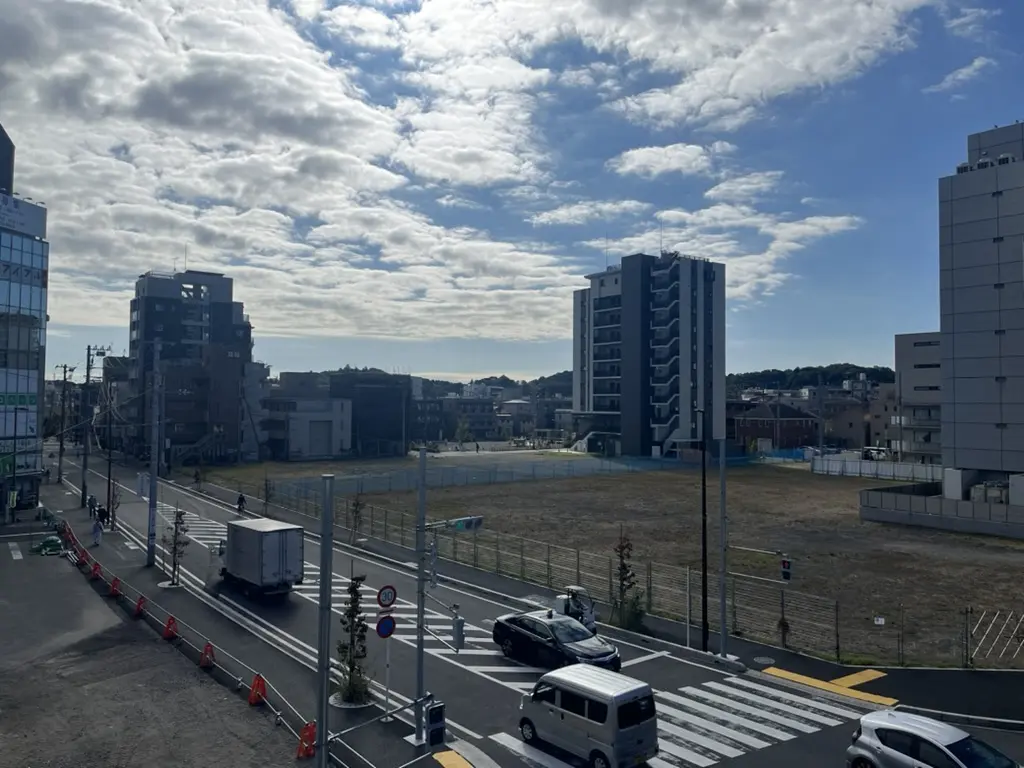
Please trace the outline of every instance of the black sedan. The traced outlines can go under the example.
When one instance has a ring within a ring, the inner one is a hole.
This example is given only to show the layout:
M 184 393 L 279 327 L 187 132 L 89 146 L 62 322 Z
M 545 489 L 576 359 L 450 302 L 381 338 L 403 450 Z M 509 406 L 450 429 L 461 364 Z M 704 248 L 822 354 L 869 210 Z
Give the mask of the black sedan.
M 598 636 L 594 635 L 575 619 L 547 610 L 502 615 L 495 620 L 492 636 L 495 643 L 500 646 L 505 656 L 542 668 L 555 668 L 570 664 L 585 663 L 610 669 L 617 672 L 621 670 L 621 659 L 617 648 Z

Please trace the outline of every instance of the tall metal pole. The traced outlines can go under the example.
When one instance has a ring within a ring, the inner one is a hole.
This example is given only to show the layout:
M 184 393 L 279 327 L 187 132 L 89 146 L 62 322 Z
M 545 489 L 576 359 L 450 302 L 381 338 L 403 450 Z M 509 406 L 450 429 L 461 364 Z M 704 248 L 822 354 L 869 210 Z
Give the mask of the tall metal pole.
M 706 410 L 701 410 L 701 523 L 702 591 L 702 608 L 701 612 L 702 630 L 702 651 L 707 652 L 709 639 L 708 594 L 708 572 L 707 489 L 706 473 L 707 469 L 707 415 Z
M 112 384 L 108 383 L 106 390 L 106 426 L 107 472 L 107 500 L 106 507 L 113 520 L 113 490 L 112 467 L 112 441 L 113 425 L 112 421 L 113 405 Z
M 727 641 L 728 637 L 726 599 L 726 588 L 728 573 L 728 535 L 726 503 L 726 438 L 719 438 L 719 468 L 720 522 L 720 563 L 719 592 L 720 609 L 719 615 L 720 654 L 724 659 L 727 655 Z
M 62 367 L 61 409 L 60 416 L 58 460 L 57 473 L 58 483 L 63 479 L 63 462 L 65 450 L 66 412 L 69 367 L 65 363 Z
M 149 480 L 148 525 L 146 564 L 151 567 L 155 565 L 156 557 L 156 530 L 160 437 L 160 398 L 162 391 L 159 369 L 160 349 L 160 340 L 154 342 L 153 356 L 151 396 L 151 439 Z
M 90 391 L 92 360 L 92 346 L 87 344 L 85 383 L 80 396 L 83 443 L 81 487 L 81 498 L 80 503 L 82 507 L 86 506 L 88 495 L 87 489 L 88 465 L 90 450 L 90 430 L 92 422 Z
M 418 458 L 418 487 L 416 537 L 417 567 L 417 615 L 416 638 L 416 692 L 415 715 L 416 726 L 415 737 L 417 745 L 425 742 L 425 728 L 423 699 L 425 695 L 425 605 L 426 599 L 425 595 L 426 581 L 425 571 L 426 545 L 426 453 L 425 446 L 420 446 Z
M 818 397 L 818 457 L 824 457 L 825 416 L 825 403 L 826 399 L 823 384 L 823 378 L 821 372 L 818 375 L 818 388 L 817 386 Z
M 334 474 L 322 474 L 320 564 L 319 607 L 318 654 L 318 676 L 319 686 L 317 704 L 317 739 L 316 755 L 318 768 L 328 768 L 330 763 L 329 722 L 332 599 L 333 567 Z

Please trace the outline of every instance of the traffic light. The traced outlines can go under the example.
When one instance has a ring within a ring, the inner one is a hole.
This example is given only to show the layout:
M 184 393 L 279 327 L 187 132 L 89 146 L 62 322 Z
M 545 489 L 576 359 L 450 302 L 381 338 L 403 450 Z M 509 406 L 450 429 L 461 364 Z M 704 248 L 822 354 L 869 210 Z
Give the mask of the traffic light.
M 426 737 L 427 745 L 432 747 L 437 746 L 441 746 L 445 744 L 446 731 L 446 723 L 445 706 L 443 702 L 435 701 L 426 706 L 425 716 L 426 722 Z
M 437 564 L 438 560 L 438 549 L 436 540 L 432 540 L 430 544 L 430 584 L 431 588 L 436 588 L 438 584 Z
M 458 616 L 453 618 L 453 645 L 457 652 L 465 647 L 465 618 Z
M 781 561 L 781 574 L 782 580 L 787 582 L 791 580 L 791 561 L 787 558 L 783 558 Z

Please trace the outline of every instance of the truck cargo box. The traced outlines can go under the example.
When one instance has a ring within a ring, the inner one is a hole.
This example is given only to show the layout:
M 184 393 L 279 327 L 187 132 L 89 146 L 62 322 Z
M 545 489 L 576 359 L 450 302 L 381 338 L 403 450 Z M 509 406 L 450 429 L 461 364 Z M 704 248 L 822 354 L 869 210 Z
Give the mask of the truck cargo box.
M 302 581 L 304 566 L 304 531 L 302 527 L 264 518 L 229 521 L 227 528 L 227 539 L 224 560 L 226 575 L 266 591 L 288 589 Z

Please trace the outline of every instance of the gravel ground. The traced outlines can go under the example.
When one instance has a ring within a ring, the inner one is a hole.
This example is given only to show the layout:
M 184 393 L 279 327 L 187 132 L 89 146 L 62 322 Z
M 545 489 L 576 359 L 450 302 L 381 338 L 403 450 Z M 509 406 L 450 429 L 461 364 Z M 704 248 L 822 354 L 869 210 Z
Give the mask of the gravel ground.
M 1024 610 L 1020 589 L 1020 565 L 1024 560 L 1024 542 L 860 522 L 857 491 L 888 484 L 874 479 L 822 476 L 781 466 L 756 465 L 728 470 L 728 506 L 731 545 L 788 553 L 793 563 L 793 580 L 786 588 L 786 617 L 795 632 L 803 627 L 808 650 L 834 656 L 837 600 L 843 658 L 864 663 L 892 662 L 958 664 L 962 661 L 964 627 L 977 625 L 988 611 L 971 644 L 977 649 L 989 620 L 999 611 L 999 619 L 974 661 L 980 665 L 1024 666 L 1024 648 L 1012 659 L 1017 644 L 1024 644 L 1024 623 L 1013 631 Z M 610 556 L 623 530 L 633 541 L 635 568 L 642 578 L 648 560 L 669 567 L 652 569 L 655 591 L 676 567 L 700 566 L 700 473 L 685 470 L 429 490 L 429 513 L 433 519 L 483 514 L 488 535 L 494 532 Z M 774 633 L 782 591 L 762 581 L 737 579 L 737 603 L 752 609 Z M 770 580 L 779 580 L 779 557 L 733 551 L 729 570 Z M 718 473 L 708 472 L 709 543 L 718 550 Z M 391 509 L 410 509 L 415 501 L 410 493 L 366 495 L 367 503 Z M 520 550 L 510 538 L 501 547 L 513 555 Z M 975 609 L 972 619 L 964 615 L 968 605 Z M 532 545 L 526 551 L 540 552 L 544 545 Z
M 296 744 L 289 734 L 213 681 L 145 627 L 120 620 L 115 625 L 53 653 L 25 654 L 0 664 L 0 768 L 124 768 L 162 766 L 181 768 L 208 768 L 215 765 L 246 766 L 293 766 Z M 99 602 L 94 594 L 87 598 Z

